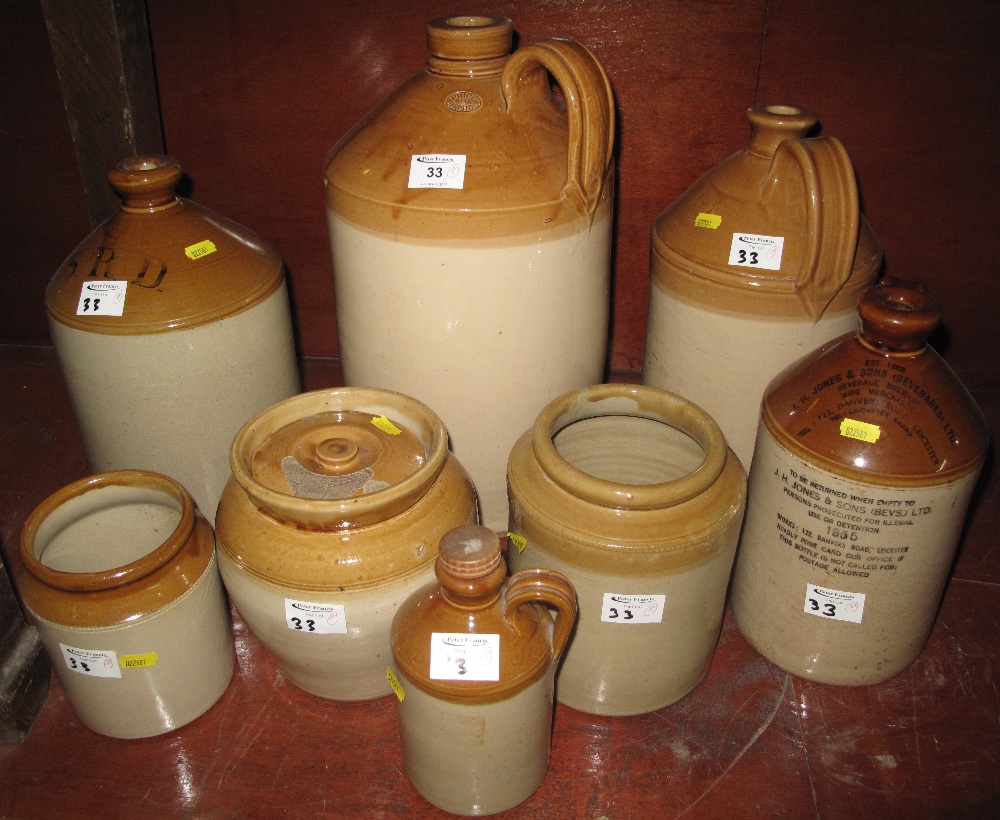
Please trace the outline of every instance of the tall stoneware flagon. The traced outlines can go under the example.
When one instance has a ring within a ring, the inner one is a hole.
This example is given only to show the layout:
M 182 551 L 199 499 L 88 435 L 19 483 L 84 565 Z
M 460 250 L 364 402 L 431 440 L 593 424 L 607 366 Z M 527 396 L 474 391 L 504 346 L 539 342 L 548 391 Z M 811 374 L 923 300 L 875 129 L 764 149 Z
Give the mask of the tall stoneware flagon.
M 582 44 L 568 39 L 545 39 L 511 53 L 513 24 L 505 18 L 466 16 L 433 20 L 426 28 L 430 55 L 425 69 L 403 85 L 338 142 L 327 159 L 325 179 L 337 309 L 337 327 L 346 384 L 394 389 L 424 401 L 443 418 L 454 449 L 476 484 L 484 524 L 500 531 L 507 526 L 504 467 L 510 448 L 541 406 L 567 390 L 602 381 L 606 354 L 613 189 L 614 100 L 608 78 L 594 55 Z M 559 100 L 548 85 L 550 72 L 562 93 Z
M 876 684 L 902 671 L 917 657 L 929 637 L 953 560 L 969 501 L 985 458 L 988 434 L 985 420 L 963 385 L 926 341 L 941 317 L 939 304 L 918 286 L 894 281 L 870 289 L 859 302 L 861 328 L 819 348 L 777 376 L 765 393 L 749 487 L 748 511 L 733 581 L 732 606 L 738 626 L 750 643 L 772 662 L 795 675 L 830 684 Z
M 540 784 L 548 768 L 551 746 L 554 684 L 558 663 L 576 619 L 576 597 L 572 584 L 560 573 L 545 569 L 529 569 L 507 578 L 498 535 L 488 527 L 470 526 L 453 529 L 442 538 L 436 563 L 437 580 L 414 593 L 400 608 L 391 625 L 392 665 L 388 671 L 396 694 L 406 772 L 416 789 L 437 807 L 462 815 L 485 815 L 503 811 L 526 800 Z
M 474 488 L 467 474 L 449 450 L 443 423 L 428 407 L 408 396 L 371 388 L 338 388 L 305 393 L 281 402 L 248 421 L 233 442 L 231 457 L 233 475 L 220 500 L 217 523 L 220 570 L 231 599 L 252 633 L 264 644 L 289 682 L 313 694 L 336 700 L 366 700 L 391 693 L 384 671 L 389 658 L 389 628 L 398 606 L 413 592 L 433 579 L 438 541 L 452 528 L 477 523 Z
M 686 397 L 705 409 L 718 423 L 735 453 L 749 469 L 761 397 L 770 380 L 783 368 L 825 342 L 857 327 L 856 304 L 861 291 L 875 283 L 883 256 L 875 236 L 861 214 L 854 168 L 843 145 L 834 136 L 808 136 L 818 123 L 814 112 L 789 105 L 756 105 L 748 111 L 751 129 L 749 144 L 711 169 L 658 217 L 651 229 L 650 297 L 642 382 Z
M 579 600 L 579 621 L 568 646 L 557 687 L 558 702 L 587 713 L 602 715 L 633 715 L 654 711 L 686 696 L 705 676 L 720 634 L 724 603 L 743 515 L 746 490 L 746 474 L 715 423 L 703 410 L 680 396 L 640 385 L 608 384 L 573 391 L 549 403 L 511 451 L 508 470 L 511 515 L 507 558 L 512 570 L 543 567 L 563 573 L 574 584 Z
M 193 497 L 201 511 L 212 523 L 222 489 L 229 477 L 228 453 L 233 437 L 249 417 L 300 389 L 283 263 L 277 252 L 252 232 L 174 193 L 183 171 L 171 157 L 155 155 L 126 159 L 108 173 L 109 182 L 123 198 L 123 206 L 76 248 L 52 278 L 45 296 L 50 328 L 93 470 L 142 469 L 166 474 L 178 480 Z

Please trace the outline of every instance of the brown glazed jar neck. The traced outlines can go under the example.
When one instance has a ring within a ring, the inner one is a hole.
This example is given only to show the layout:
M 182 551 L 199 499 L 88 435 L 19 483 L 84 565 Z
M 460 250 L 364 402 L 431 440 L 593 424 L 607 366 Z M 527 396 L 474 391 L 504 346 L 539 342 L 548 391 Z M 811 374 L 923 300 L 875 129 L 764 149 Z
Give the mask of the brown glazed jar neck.
M 178 162 L 171 157 L 163 155 L 141 155 L 122 161 L 107 173 L 108 181 L 123 200 L 122 210 L 131 213 L 141 213 L 164 210 L 175 205 L 180 201 L 174 192 L 182 176 L 182 170 Z
M 884 280 L 882 283 L 866 292 L 859 301 L 858 310 L 861 322 L 859 338 L 862 344 L 874 351 L 890 354 L 904 354 L 913 355 L 925 349 L 929 337 L 939 324 L 942 316 L 942 310 L 939 302 L 928 294 L 922 285 L 898 280 Z
M 476 611 L 490 610 L 500 597 L 502 586 L 506 578 L 506 565 L 503 559 L 498 536 L 492 529 L 476 525 L 453 529 L 442 538 L 435 567 L 435 574 L 441 586 L 441 594 L 444 601 L 463 610 Z M 487 619 L 492 615 L 494 619 L 503 617 L 498 608 L 494 613 L 485 614 Z M 490 628 L 485 624 L 481 627 L 486 631 Z
M 758 104 L 748 109 L 748 116 L 751 126 L 751 134 L 747 152 L 756 157 L 771 160 L 780 144 L 786 140 L 803 138 L 818 123 L 818 116 L 808 109 L 795 106 L 774 104 Z
M 474 16 L 439 17 L 427 24 L 427 41 L 429 52 L 427 70 L 433 74 L 448 76 L 474 78 L 499 75 L 511 50 L 513 39 L 513 25 L 511 20 L 502 17 Z

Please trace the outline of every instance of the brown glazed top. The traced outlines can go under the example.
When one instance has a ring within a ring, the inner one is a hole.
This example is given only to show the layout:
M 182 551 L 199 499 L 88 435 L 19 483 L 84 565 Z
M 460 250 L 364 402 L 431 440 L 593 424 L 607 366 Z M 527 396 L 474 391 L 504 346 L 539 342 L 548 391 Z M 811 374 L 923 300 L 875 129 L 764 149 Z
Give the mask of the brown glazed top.
M 592 220 L 598 211 L 611 208 L 615 119 L 613 92 L 605 72 L 593 54 L 582 44 L 566 39 L 543 40 L 509 55 L 513 34 L 512 21 L 498 17 L 460 16 L 432 20 L 427 27 L 429 57 L 426 69 L 402 85 L 340 140 L 327 157 L 325 176 L 328 210 L 353 224 L 398 238 L 446 240 L 503 239 L 513 235 L 572 232 L 581 219 Z M 465 155 L 467 165 L 462 189 L 408 187 L 412 156 L 430 154 Z M 550 71 L 564 94 L 565 104 L 554 96 L 549 86 Z
M 455 703 L 478 704 L 492 703 L 512 697 L 542 677 L 559 659 L 574 624 L 577 612 L 575 591 L 568 579 L 553 570 L 535 569 L 517 573 L 506 582 L 506 568 L 497 534 L 487 527 L 467 526 L 453 529 L 441 539 L 435 569 L 438 582 L 417 591 L 402 604 L 393 619 L 390 640 L 394 660 L 409 685 L 415 685 L 426 693 Z M 433 679 L 430 675 L 432 633 L 456 633 L 464 635 L 499 635 L 499 681 Z M 553 621 L 542 602 L 557 610 Z
M 147 155 L 124 160 L 108 173 L 108 180 L 123 199 L 122 208 L 103 223 L 74 250 L 52 278 L 46 291 L 46 306 L 52 320 L 82 331 L 113 335 L 135 335 L 183 329 L 210 323 L 250 308 L 278 289 L 284 281 L 283 263 L 276 251 L 259 237 L 243 227 L 174 193 L 183 171 L 177 161 L 167 156 Z M 123 316 L 77 313 L 84 282 L 127 281 Z
M 588 387 L 565 394 L 543 408 L 531 429 L 518 440 L 510 455 L 507 471 L 513 517 L 518 519 L 519 535 L 541 544 L 568 563 L 622 576 L 677 572 L 702 565 L 726 547 L 721 534 L 741 524 L 746 497 L 746 473 L 714 420 L 703 409 L 676 394 L 643 385 L 609 384 Z M 628 484 L 596 477 L 564 460 L 552 440 L 561 429 L 583 419 L 598 419 L 605 416 L 623 416 L 649 420 L 677 429 L 695 441 L 705 455 L 692 471 L 674 479 L 651 484 Z
M 782 446 L 831 472 L 860 481 L 888 486 L 926 486 L 956 479 L 980 468 L 987 450 L 988 430 L 984 417 L 965 387 L 926 340 L 942 318 L 940 305 L 918 284 L 888 279 L 863 295 L 858 306 L 862 330 L 838 338 L 783 370 L 769 385 L 761 405 L 764 424 Z
M 447 434 L 439 417 L 424 404 L 403 394 L 373 388 L 347 387 L 306 392 L 274 405 L 247 422 L 235 438 L 229 457 L 233 475 L 222 494 L 216 520 L 219 550 L 244 571 L 270 582 L 305 590 L 376 585 L 420 571 L 435 559 L 437 540 L 452 527 L 477 522 L 475 491 L 467 474 L 447 448 Z
M 721 162 L 696 182 L 658 217 L 651 231 L 651 268 L 655 282 L 679 297 L 721 311 L 779 317 L 805 314 L 817 320 L 825 311 L 840 312 L 853 311 L 859 294 L 873 283 L 881 265 L 882 253 L 878 241 L 860 212 L 854 169 L 842 144 L 831 136 L 806 137 L 819 120 L 809 109 L 785 105 L 756 105 L 748 111 L 751 128 L 749 145 Z M 784 238 L 779 271 L 729 263 L 734 232 Z M 707 223 L 703 215 L 722 220 Z
M 34 615 L 52 623 L 77 628 L 102 628 L 128 623 L 168 606 L 197 582 L 214 559 L 215 541 L 211 526 L 196 508 L 192 499 L 179 483 L 164 475 L 142 471 L 128 470 L 103 473 L 74 482 L 45 499 L 30 515 L 22 531 L 20 546 L 21 566 L 18 571 L 17 586 L 25 605 Z M 112 486 L 148 491 L 180 509 L 180 519 L 175 529 L 152 551 L 131 563 L 97 572 L 63 572 L 48 566 L 39 558 L 51 538 L 73 521 L 73 517 L 59 523 L 60 509 L 76 500 L 84 512 L 90 511 L 87 495 Z M 47 521 L 55 523 L 55 532 L 48 532 Z

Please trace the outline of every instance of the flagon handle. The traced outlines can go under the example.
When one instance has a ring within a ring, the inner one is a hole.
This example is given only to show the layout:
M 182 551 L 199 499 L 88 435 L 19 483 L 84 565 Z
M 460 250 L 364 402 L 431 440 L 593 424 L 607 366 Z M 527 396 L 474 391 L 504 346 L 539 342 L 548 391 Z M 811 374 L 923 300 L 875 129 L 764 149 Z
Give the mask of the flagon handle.
M 504 593 L 503 613 L 509 622 L 512 614 L 519 607 L 534 603 L 542 603 L 552 607 L 557 611 L 553 626 L 553 661 L 558 660 L 564 650 L 575 623 L 578 609 L 575 589 L 565 576 L 554 570 L 542 568 L 531 568 L 515 573 L 510 579 Z
M 575 40 L 560 38 L 543 40 L 515 51 L 505 65 L 502 77 L 502 91 L 509 113 L 516 118 L 527 112 L 527 106 L 520 100 L 529 87 L 543 87 L 548 90 L 548 72 L 554 77 L 566 100 L 569 128 L 567 170 L 563 196 L 583 213 L 592 215 L 600 201 L 612 157 L 615 127 L 615 109 L 613 93 L 608 75 L 590 49 Z
M 770 175 L 761 198 L 766 202 L 769 194 L 792 178 L 800 178 L 804 187 L 806 218 L 805 232 L 806 242 L 800 267 L 795 276 L 794 287 L 809 315 L 815 320 L 820 318 L 829 303 L 851 276 L 857 247 L 860 224 L 860 204 L 854 168 L 843 145 L 834 137 L 825 136 L 809 139 L 793 139 L 782 142 L 775 153 Z

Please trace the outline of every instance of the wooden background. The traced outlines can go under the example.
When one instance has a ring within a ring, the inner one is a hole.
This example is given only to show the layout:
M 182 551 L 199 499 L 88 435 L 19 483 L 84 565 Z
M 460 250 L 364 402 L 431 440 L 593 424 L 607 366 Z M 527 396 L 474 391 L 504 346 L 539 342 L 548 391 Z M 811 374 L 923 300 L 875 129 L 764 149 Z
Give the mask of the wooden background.
M 888 273 L 925 280 L 944 304 L 946 328 L 938 347 L 970 388 L 999 389 L 996 264 L 1000 254 L 996 129 L 1000 98 L 1000 64 L 995 55 L 1000 5 L 993 0 L 885 2 L 881 0 L 543 0 L 464 5 L 434 0 L 150 0 L 146 3 L 166 150 L 180 161 L 189 178 L 188 196 L 253 229 L 279 248 L 290 273 L 302 354 L 313 358 L 337 356 L 332 282 L 323 205 L 322 169 L 326 153 L 350 126 L 425 63 L 424 22 L 451 13 L 500 13 L 512 17 L 522 45 L 548 36 L 570 36 L 589 44 L 606 68 L 614 84 L 620 120 L 616 153 L 619 165 L 611 367 L 635 372 L 641 365 L 647 303 L 649 226 L 656 215 L 704 172 L 747 142 L 746 109 L 755 102 L 803 104 L 819 112 L 824 133 L 840 137 L 854 161 L 868 218 L 885 249 Z M 4 299 L 0 301 L 0 343 L 49 345 L 43 306 L 44 286 L 60 262 L 91 229 L 42 9 L 38 0 L 7 0 L 0 11 L 0 145 Z

